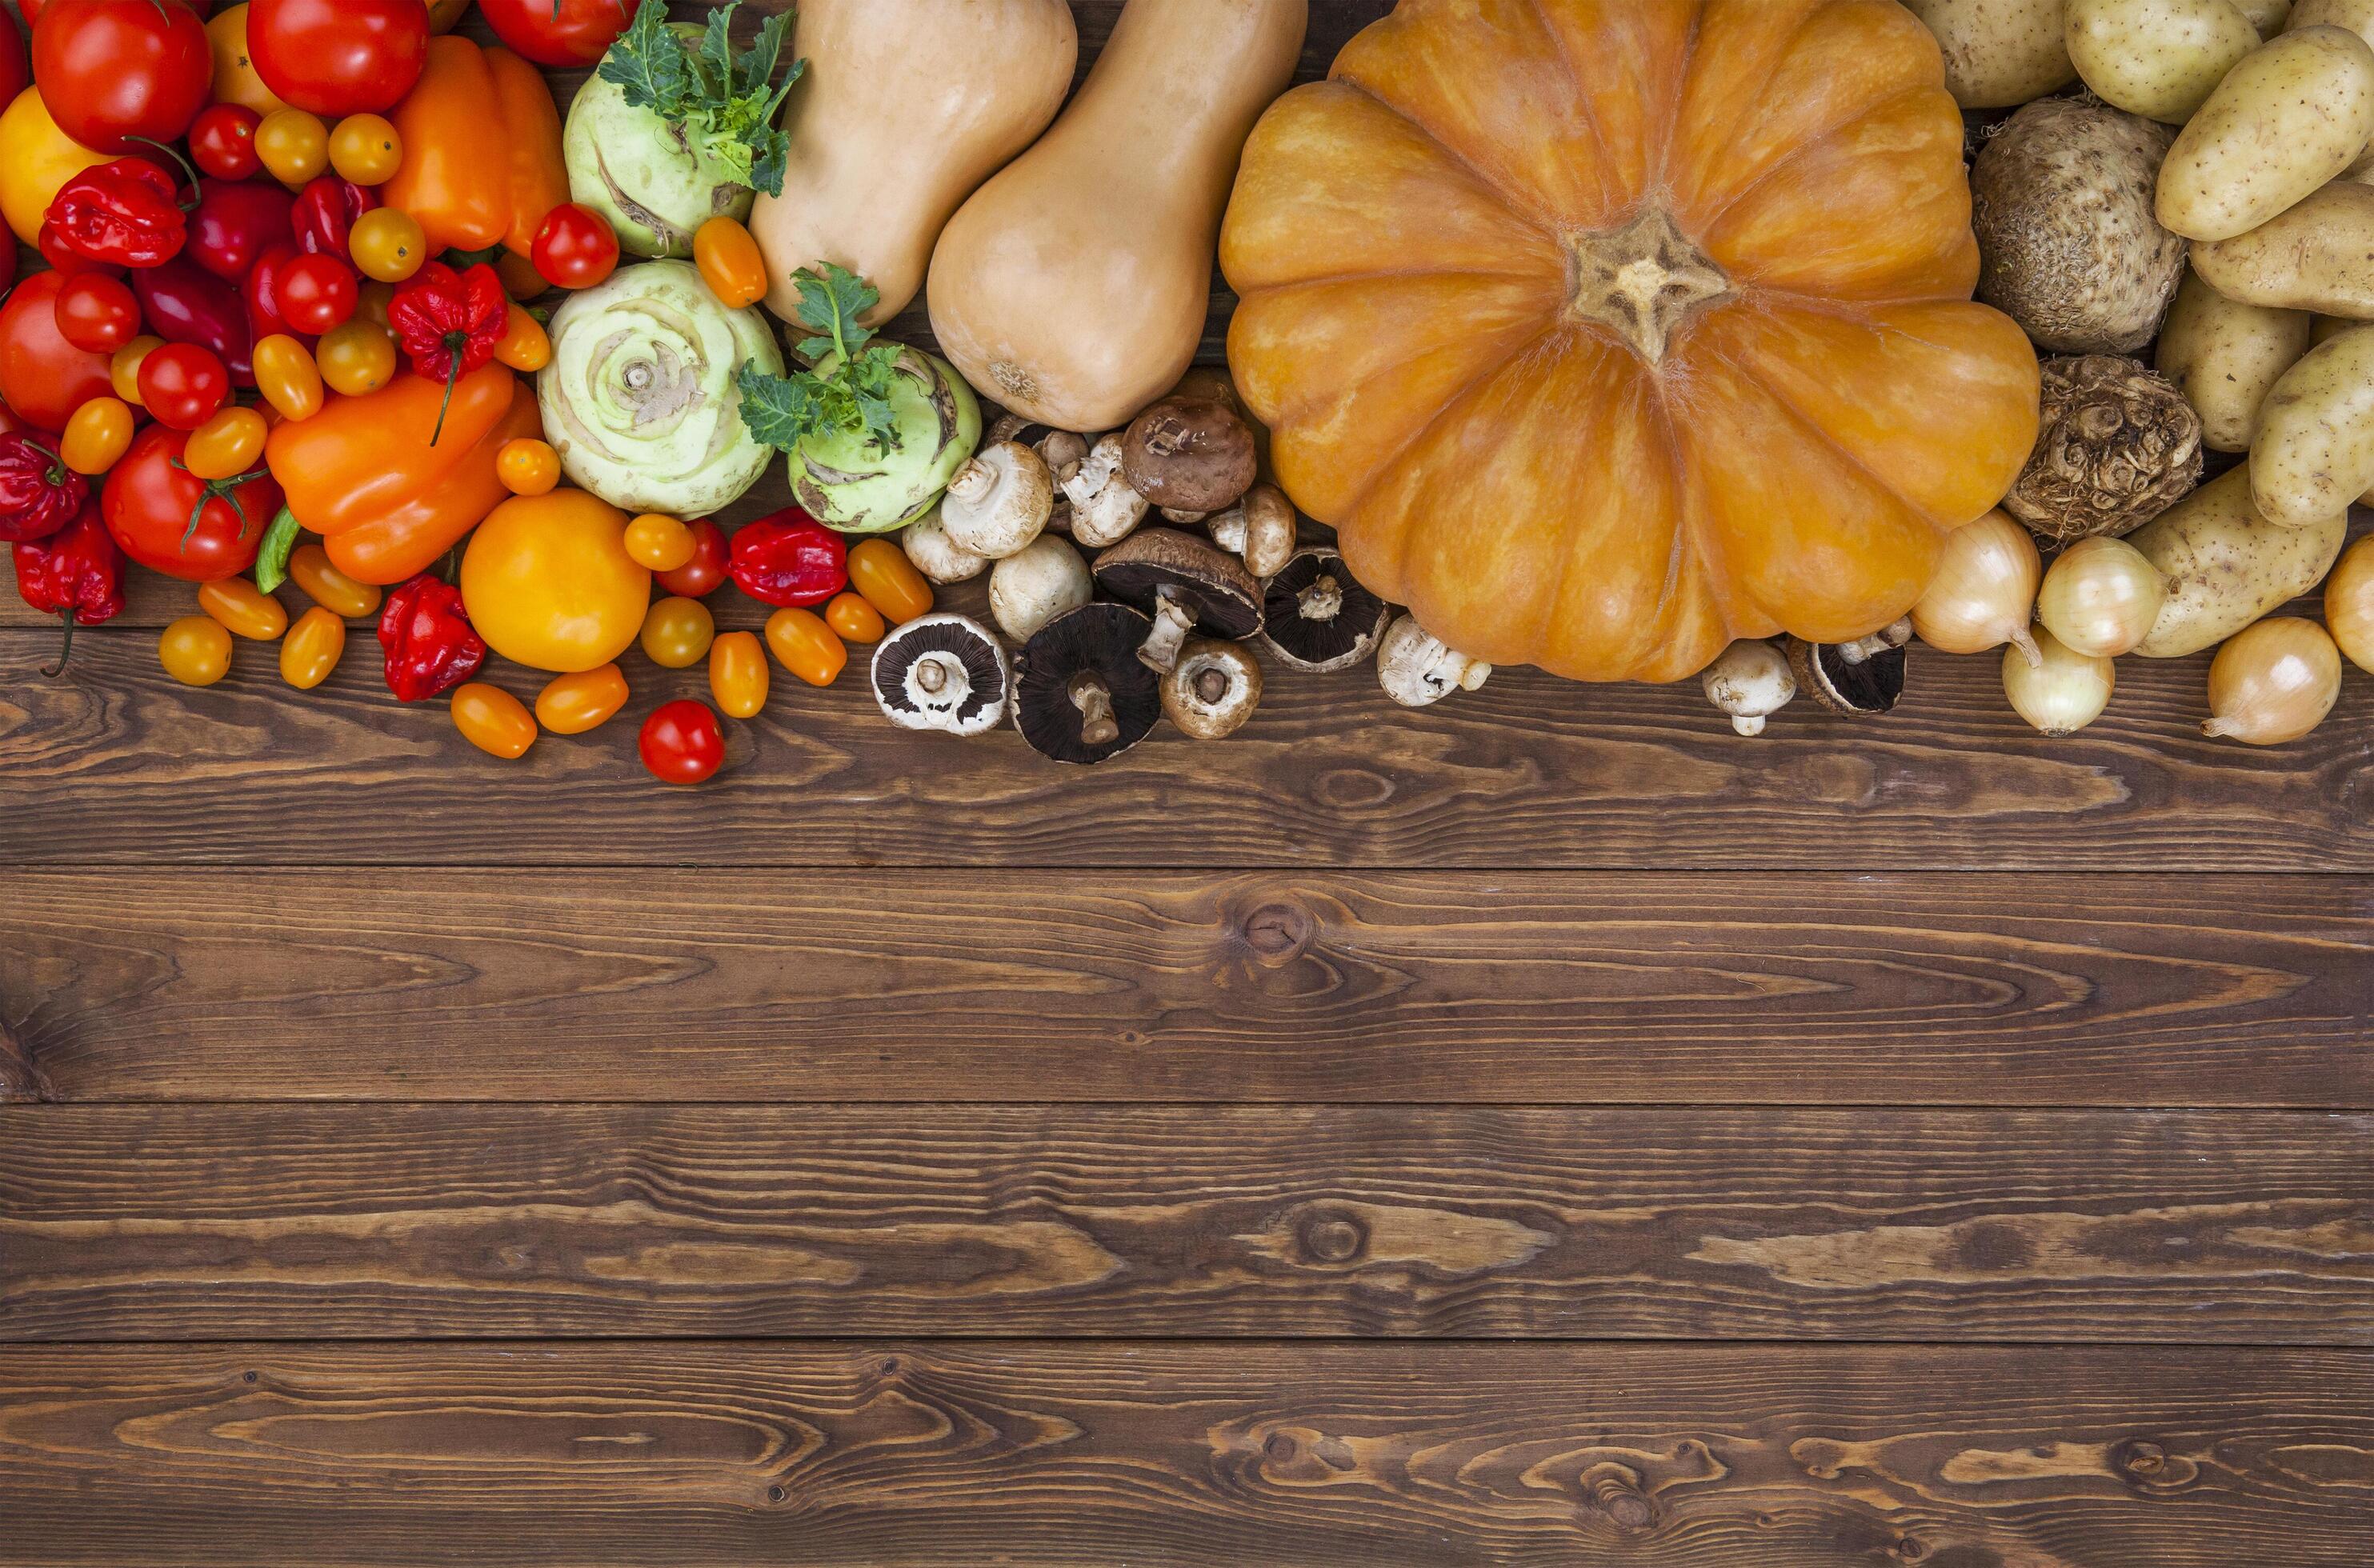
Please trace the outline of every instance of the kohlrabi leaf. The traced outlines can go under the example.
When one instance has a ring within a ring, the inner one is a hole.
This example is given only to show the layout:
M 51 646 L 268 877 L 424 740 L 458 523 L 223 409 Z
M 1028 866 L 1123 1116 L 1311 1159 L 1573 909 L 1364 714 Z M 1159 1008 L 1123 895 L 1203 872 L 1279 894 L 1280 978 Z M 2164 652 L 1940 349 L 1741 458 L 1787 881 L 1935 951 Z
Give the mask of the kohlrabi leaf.
M 739 0 L 711 11 L 696 47 L 667 23 L 664 0 L 643 0 L 631 24 L 605 54 L 597 75 L 620 87 L 629 107 L 644 108 L 669 123 L 685 127 L 700 144 L 702 151 L 740 182 L 779 196 L 788 160 L 788 137 L 773 123 L 786 94 L 804 72 L 805 62 L 795 60 L 781 84 L 770 84 L 790 32 L 792 15 L 787 11 L 770 16 L 759 27 L 752 46 L 735 54 L 728 29 Z
M 846 269 L 827 262 L 820 270 L 803 269 L 793 275 L 800 298 L 797 319 L 814 333 L 797 345 L 800 356 L 816 363 L 832 361 L 828 371 L 803 370 L 787 377 L 771 377 L 746 366 L 741 380 L 744 422 L 756 439 L 788 452 L 804 438 L 835 432 L 862 432 L 877 450 L 886 451 L 899 445 L 892 398 L 900 347 L 874 343 L 875 333 L 858 323 L 858 317 L 879 301 L 879 290 Z

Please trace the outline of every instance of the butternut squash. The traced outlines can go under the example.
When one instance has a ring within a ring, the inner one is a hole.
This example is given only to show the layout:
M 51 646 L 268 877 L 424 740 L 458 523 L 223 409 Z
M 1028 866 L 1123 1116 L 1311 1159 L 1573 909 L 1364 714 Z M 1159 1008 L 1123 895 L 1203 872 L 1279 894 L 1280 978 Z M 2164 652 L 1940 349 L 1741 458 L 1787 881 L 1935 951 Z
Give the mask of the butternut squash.
M 750 222 L 771 277 L 768 306 L 783 319 L 794 319 L 799 296 L 790 278 L 798 269 L 833 262 L 870 280 L 883 298 L 863 321 L 876 326 L 902 310 L 923 286 L 934 246 L 958 205 L 1048 128 L 1068 92 L 1077 60 L 1078 35 L 1067 0 L 803 0 L 796 36 L 807 67 L 787 100 L 782 123 L 792 151 L 781 196 L 759 195 Z
M 934 328 L 946 355 L 981 392 L 1023 416 L 1071 431 L 1096 432 L 1119 427 L 1176 382 L 1192 360 L 1206 323 L 1218 229 L 1244 145 L 1257 117 L 1291 80 L 1308 21 L 1307 0 L 1129 0 L 1085 86 L 1045 137 L 978 191 L 946 228 L 933 260 L 928 292 Z

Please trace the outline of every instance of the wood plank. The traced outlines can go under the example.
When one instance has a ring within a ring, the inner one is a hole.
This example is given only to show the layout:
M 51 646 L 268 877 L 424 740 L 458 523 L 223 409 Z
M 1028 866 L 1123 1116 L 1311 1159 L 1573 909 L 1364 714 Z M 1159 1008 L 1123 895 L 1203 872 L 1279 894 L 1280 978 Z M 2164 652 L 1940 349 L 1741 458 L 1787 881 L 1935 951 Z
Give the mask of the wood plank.
M 42 1568 L 472 1563 L 499 1568 L 815 1564 L 1541 1564 L 1618 1562 L 1648 1568 L 2358 1568 L 2374 1550 L 2374 1357 L 2364 1352 L 2086 1347 L 892 1344 L 75 1348 L 0 1350 L 0 1562 Z
M 2374 1055 L 2361 1049 L 2374 1009 L 2374 909 L 2361 883 L 2323 877 L 1395 874 L 866 872 L 861 882 L 770 872 L 370 872 L 138 870 L 12 873 L 0 913 L 0 1024 L 16 1032 L 27 1091 L 66 1101 L 300 1099 L 858 1101 L 1093 1100 L 2067 1104 L 2374 1106 Z
M 40 1107 L 8 1112 L 0 1153 L 0 1339 L 27 1340 L 867 1335 L 1417 1336 L 2023 1340 L 2374 1343 L 2374 1117 L 2286 1113 L 1267 1106 L 433 1106 Z

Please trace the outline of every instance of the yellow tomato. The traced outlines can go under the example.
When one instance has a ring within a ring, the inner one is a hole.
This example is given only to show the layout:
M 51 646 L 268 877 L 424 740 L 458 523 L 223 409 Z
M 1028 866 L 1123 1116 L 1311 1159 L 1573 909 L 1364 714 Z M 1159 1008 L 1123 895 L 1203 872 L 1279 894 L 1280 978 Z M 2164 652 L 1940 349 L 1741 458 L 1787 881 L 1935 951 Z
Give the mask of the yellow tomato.
M 376 207 L 355 220 L 349 233 L 349 254 L 357 268 L 369 279 L 392 286 L 408 280 L 416 275 L 428 256 L 427 240 L 420 224 L 409 215 L 391 207 Z
M 667 668 L 689 668 L 709 651 L 714 634 L 713 615 L 699 600 L 671 595 L 651 604 L 641 626 L 641 641 L 646 654 L 656 663 Z
M 328 133 L 321 119 L 302 110 L 285 108 L 265 115 L 255 133 L 254 148 L 265 170 L 284 184 L 293 188 L 301 185 L 323 173 L 328 161 Z
M 934 601 L 931 584 L 911 563 L 900 546 L 877 535 L 850 548 L 847 564 L 852 587 L 891 625 L 902 625 L 931 612 Z
M 69 138 L 57 125 L 37 88 L 28 87 L 0 114 L 0 213 L 23 244 L 35 246 L 46 210 L 61 186 L 84 170 L 111 160 L 111 156 L 84 146 Z
M 323 406 L 324 388 L 314 358 L 299 339 L 288 334 L 270 334 L 256 342 L 252 351 L 253 372 L 261 395 L 282 417 L 299 422 L 311 417 Z
M 374 279 L 366 279 L 361 283 L 358 292 L 356 320 L 367 321 L 383 329 L 389 328 L 389 310 L 395 289 L 394 284 Z
M 498 477 L 507 489 L 516 496 L 532 497 L 546 495 L 556 488 L 561 473 L 558 454 L 548 443 L 536 439 L 516 439 L 506 442 L 498 453 Z
M 248 47 L 249 5 L 241 4 L 224 9 L 206 24 L 214 57 L 214 99 L 243 106 L 264 117 L 288 106 L 267 88 L 255 69 Z
M 301 691 L 319 687 L 334 672 L 343 653 L 346 638 L 345 622 L 331 610 L 318 604 L 307 609 L 287 634 L 280 645 L 279 666 L 285 683 Z
M 395 343 L 385 328 L 358 318 L 342 324 L 323 336 L 314 351 L 319 373 L 330 389 L 344 395 L 360 396 L 385 387 L 396 369 Z
M 721 711 L 732 718 L 746 720 L 755 717 L 764 707 L 770 683 L 766 649 L 757 635 L 744 630 L 718 636 L 710 648 L 709 672 L 711 690 Z
M 94 476 L 107 473 L 124 454 L 133 439 L 135 422 L 130 406 L 119 398 L 104 396 L 88 399 L 73 412 L 58 448 L 64 465 L 80 474 Z
M 697 549 L 697 542 L 691 529 L 678 519 L 655 513 L 638 516 L 629 525 L 623 541 L 629 556 L 644 566 L 657 572 L 674 571 L 690 562 Z
M 138 392 L 137 380 L 139 369 L 149 353 L 163 345 L 164 339 L 155 335 L 142 335 L 135 338 L 115 352 L 111 360 L 110 376 L 116 396 L 132 406 L 145 406 Z
M 837 679 L 848 661 L 845 645 L 820 615 L 804 608 L 785 608 L 775 611 L 766 625 L 766 640 L 779 661 L 799 679 L 814 686 L 829 686 Z
M 534 299 L 552 287 L 536 269 L 530 258 L 506 249 L 497 258 L 494 263 L 506 292 L 514 300 Z
M 208 686 L 223 679 L 229 668 L 232 648 L 231 633 L 206 614 L 182 617 L 166 627 L 159 640 L 160 664 L 172 678 L 187 685 Z
M 727 306 L 739 309 L 752 305 L 768 293 L 769 275 L 759 247 L 746 227 L 730 216 L 720 215 L 706 220 L 695 233 L 694 251 L 698 269 L 714 294 Z
M 332 565 L 323 545 L 311 543 L 297 547 L 288 564 L 288 575 L 317 605 L 345 618 L 366 618 L 376 614 L 382 607 L 382 594 L 381 588 L 358 582 Z
M 341 119 L 330 135 L 326 149 L 330 166 L 343 178 L 359 186 L 377 186 L 394 176 L 402 161 L 402 140 L 393 123 L 376 113 L 357 113 Z
M 207 480 L 227 478 L 245 473 L 257 464 L 269 432 L 264 416 L 252 407 L 233 406 L 222 409 L 190 436 L 182 461 L 192 476 Z
M 619 668 L 613 662 L 590 671 L 556 676 L 540 693 L 534 713 L 544 729 L 558 734 L 574 735 L 593 731 L 616 715 L 629 698 L 629 687 Z
M 516 303 L 509 307 L 505 333 L 494 349 L 494 357 L 499 362 L 523 373 L 535 373 L 548 365 L 551 356 L 550 342 L 545 327 Z
M 285 607 L 275 598 L 263 592 L 253 581 L 241 576 L 201 584 L 196 592 L 200 609 L 229 631 L 251 640 L 267 641 L 280 638 L 288 629 L 289 622 Z
M 457 729 L 470 743 L 490 755 L 509 761 L 523 755 L 537 736 L 536 721 L 517 697 L 497 686 L 472 681 L 456 687 L 451 696 L 451 712 Z
M 881 614 L 864 597 L 854 592 L 845 591 L 835 596 L 825 608 L 825 620 L 834 632 L 846 640 L 865 643 L 878 642 L 887 633 L 887 626 Z
M 496 508 L 474 533 L 464 556 L 460 586 L 470 622 L 494 651 L 518 663 L 555 673 L 584 672 L 613 661 L 636 641 L 650 599 L 650 572 L 628 556 L 622 544 L 626 514 L 582 490 L 557 490 L 546 496 L 512 497 Z
M 432 33 L 444 33 L 454 27 L 467 9 L 471 0 L 431 0 L 429 6 L 429 28 Z

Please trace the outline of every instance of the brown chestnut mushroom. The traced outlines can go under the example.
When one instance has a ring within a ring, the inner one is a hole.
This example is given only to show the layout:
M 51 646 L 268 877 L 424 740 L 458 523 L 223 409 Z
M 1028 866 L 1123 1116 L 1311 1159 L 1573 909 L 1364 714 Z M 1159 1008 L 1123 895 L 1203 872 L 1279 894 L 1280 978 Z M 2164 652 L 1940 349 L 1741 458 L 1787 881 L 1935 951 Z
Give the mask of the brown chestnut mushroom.
M 1838 644 L 1813 644 L 1793 637 L 1789 643 L 1789 664 L 1798 685 L 1810 694 L 1821 707 L 1842 716 L 1865 717 L 1886 714 L 1894 708 L 1904 691 L 1908 661 L 1906 645 L 1910 640 L 1910 623 L 1901 622 L 1868 638 Z
M 1365 661 L 1376 649 L 1391 619 L 1391 607 L 1354 579 L 1334 550 L 1317 546 L 1298 553 L 1266 582 L 1263 640 L 1285 664 L 1319 673 L 1340 670 Z
M 1247 493 L 1256 478 L 1257 462 L 1252 431 L 1230 405 L 1210 399 L 1166 399 L 1145 410 L 1129 427 L 1123 438 L 1123 474 L 1130 486 L 1156 508 L 1205 515 L 1230 505 Z
M 1100 763 L 1130 748 L 1150 732 L 1162 713 L 1159 679 L 1136 656 L 1151 628 L 1147 617 L 1125 606 L 1102 603 L 1085 605 L 1055 617 L 1035 633 L 1017 656 L 1014 708 L 1017 726 L 1030 747 L 1052 760 L 1079 766 Z
M 1255 578 L 1266 580 L 1284 568 L 1296 548 L 1299 517 L 1290 500 L 1275 486 L 1256 483 L 1237 504 L 1208 518 L 1206 528 L 1216 544 L 1225 551 L 1239 556 Z
M 1259 633 L 1263 624 L 1263 597 L 1258 584 L 1239 562 L 1200 540 L 1169 528 L 1146 528 L 1100 554 L 1094 566 L 1097 581 L 1111 596 L 1152 613 L 1155 626 L 1137 655 L 1149 668 L 1166 674 L 1174 667 L 1188 634 L 1199 629 L 1215 638 L 1237 641 Z
M 1183 647 L 1178 663 L 1161 681 L 1161 703 L 1166 714 L 1183 733 L 1196 740 L 1219 740 L 1234 732 L 1251 718 L 1261 699 L 1263 681 L 1258 664 L 1241 645 L 1193 638 Z

